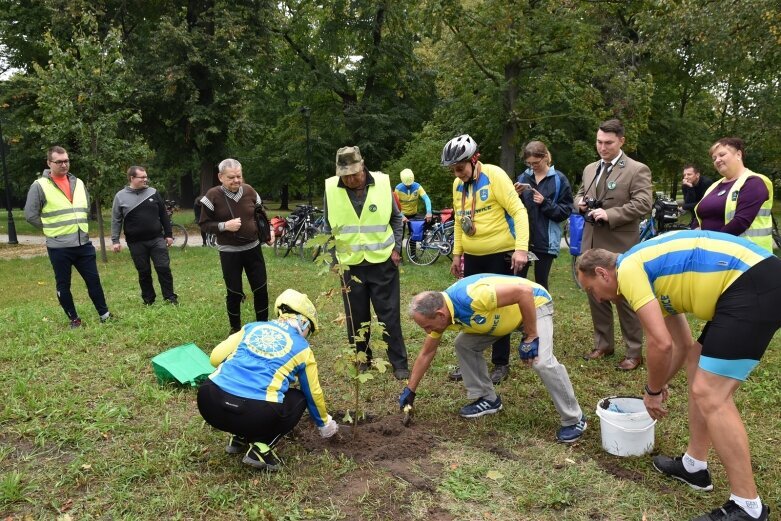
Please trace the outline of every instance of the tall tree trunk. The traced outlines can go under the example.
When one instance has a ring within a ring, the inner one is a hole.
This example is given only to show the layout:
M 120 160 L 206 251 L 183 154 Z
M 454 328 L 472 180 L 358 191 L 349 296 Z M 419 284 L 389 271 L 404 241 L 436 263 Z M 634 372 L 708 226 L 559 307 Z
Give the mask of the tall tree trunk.
M 515 141 L 517 133 L 517 127 L 516 116 L 514 112 L 518 91 L 518 77 L 520 73 L 520 65 L 514 61 L 505 65 L 504 72 L 504 78 L 505 82 L 502 94 L 502 104 L 505 116 L 502 128 L 501 143 L 500 165 L 511 178 L 514 179 L 515 173 L 516 146 Z
M 219 183 L 217 175 L 215 172 L 216 169 L 214 163 L 210 160 L 205 158 L 201 160 L 199 176 L 200 182 L 200 193 L 204 194 L 211 188 Z
M 282 185 L 280 197 L 280 205 L 279 210 L 289 210 L 289 185 L 286 183 Z
M 97 216 L 98 228 L 99 240 L 101 255 L 101 259 L 103 263 L 107 263 L 107 257 L 105 239 L 104 226 L 104 222 L 102 212 L 102 208 L 101 197 L 99 193 L 95 198 L 97 210 Z
M 195 199 L 196 195 L 194 191 L 193 181 L 191 172 L 187 172 L 179 178 L 180 190 L 179 197 L 180 195 L 180 206 L 183 208 L 189 207 L 187 205 Z M 201 194 L 196 194 L 200 196 Z

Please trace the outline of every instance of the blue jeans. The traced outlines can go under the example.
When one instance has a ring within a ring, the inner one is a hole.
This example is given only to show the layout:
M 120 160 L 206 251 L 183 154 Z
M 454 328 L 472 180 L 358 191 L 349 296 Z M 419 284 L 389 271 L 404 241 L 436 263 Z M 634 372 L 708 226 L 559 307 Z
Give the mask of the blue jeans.
M 90 297 L 100 317 L 109 311 L 106 303 L 96 263 L 96 251 L 92 243 L 79 246 L 66 248 L 47 248 L 50 261 L 54 270 L 58 300 L 69 319 L 73 320 L 78 317 L 71 291 L 71 274 L 74 267 L 82 277 L 86 285 Z

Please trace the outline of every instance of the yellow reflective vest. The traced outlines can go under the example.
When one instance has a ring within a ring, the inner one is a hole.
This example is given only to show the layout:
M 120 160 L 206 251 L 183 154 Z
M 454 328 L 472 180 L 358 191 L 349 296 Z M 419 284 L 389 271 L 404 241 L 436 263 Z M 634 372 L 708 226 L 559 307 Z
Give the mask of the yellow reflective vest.
M 41 210 L 41 221 L 43 225 L 43 232 L 46 237 L 61 237 L 74 234 L 78 235 L 79 231 L 88 234 L 88 204 L 86 190 L 82 181 L 78 177 L 72 194 L 73 201 L 70 201 L 52 179 L 43 177 L 36 180 L 44 194 L 46 202 Z
M 392 194 L 389 176 L 380 172 L 371 172 L 370 174 L 374 179 L 374 184 L 366 184 L 367 192 L 361 215 L 357 215 L 345 188 L 338 187 L 339 177 L 334 176 L 326 180 L 326 196 L 328 220 L 337 240 L 336 253 L 339 262 L 348 265 L 356 265 L 362 262 L 379 263 L 386 261 L 392 253 L 395 241 L 390 219 L 392 212 Z
M 772 226 L 773 186 L 771 181 L 765 176 L 746 169 L 731 187 L 725 203 L 725 223 L 730 222 L 734 217 L 736 211 L 740 190 L 750 176 L 760 177 L 768 190 L 768 198 L 764 201 L 750 226 L 741 236 L 751 241 L 772 253 L 773 249 Z M 722 183 L 715 182 L 706 191 L 703 198 Z M 697 222 L 701 225 L 699 217 Z

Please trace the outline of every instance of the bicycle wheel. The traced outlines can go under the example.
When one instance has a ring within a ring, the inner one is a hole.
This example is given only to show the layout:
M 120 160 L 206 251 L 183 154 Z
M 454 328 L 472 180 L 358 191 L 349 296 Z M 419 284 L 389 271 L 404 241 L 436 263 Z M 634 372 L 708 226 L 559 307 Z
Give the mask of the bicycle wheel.
M 582 290 L 582 287 L 577 276 L 577 268 L 576 266 L 579 256 L 573 256 L 575 255 L 571 256 L 571 274 L 574 282 L 577 288 Z
M 287 233 L 285 232 L 275 238 L 273 247 L 275 256 L 280 256 L 285 246 L 286 242 L 286 237 Z
M 215 247 L 217 246 L 216 239 L 216 234 L 207 233 L 205 236 L 205 245 L 208 247 Z
M 563 225 L 563 229 L 562 236 L 565 242 L 567 248 L 569 248 L 570 244 L 569 239 L 569 220 L 565 220 Z
M 293 230 L 293 235 L 288 239 L 283 257 L 287 257 L 290 253 L 293 247 L 297 246 L 299 239 L 303 232 L 302 231 L 304 227 L 302 224 Z
M 446 239 L 440 230 L 434 231 L 429 230 L 425 232 L 422 241 L 415 241 L 410 238 L 407 242 L 406 249 L 408 259 L 414 264 L 422 266 L 433 264 L 439 258 L 440 254 L 439 245 Z
M 452 252 L 454 245 L 454 227 L 451 223 L 451 226 L 445 225 L 444 230 L 445 241 L 443 243 L 440 248 L 440 254 L 445 255 L 452 260 Z
M 308 240 L 316 235 L 316 230 L 311 225 L 303 227 L 302 231 L 298 240 L 296 246 L 298 250 L 298 254 L 300 258 L 306 260 L 308 255 L 306 253 L 307 249 L 306 244 Z
M 177 224 L 172 224 L 172 234 L 173 242 L 172 247 L 185 248 L 187 244 L 188 240 L 188 234 L 186 229 L 183 225 Z

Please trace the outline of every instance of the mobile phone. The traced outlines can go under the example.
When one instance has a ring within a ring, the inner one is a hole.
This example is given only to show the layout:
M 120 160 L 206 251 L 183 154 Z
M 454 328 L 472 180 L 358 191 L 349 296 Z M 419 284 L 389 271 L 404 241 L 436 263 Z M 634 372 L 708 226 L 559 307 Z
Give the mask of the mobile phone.
M 520 188 L 523 191 L 527 190 L 531 188 L 531 185 L 528 183 L 516 183 L 516 187 Z

